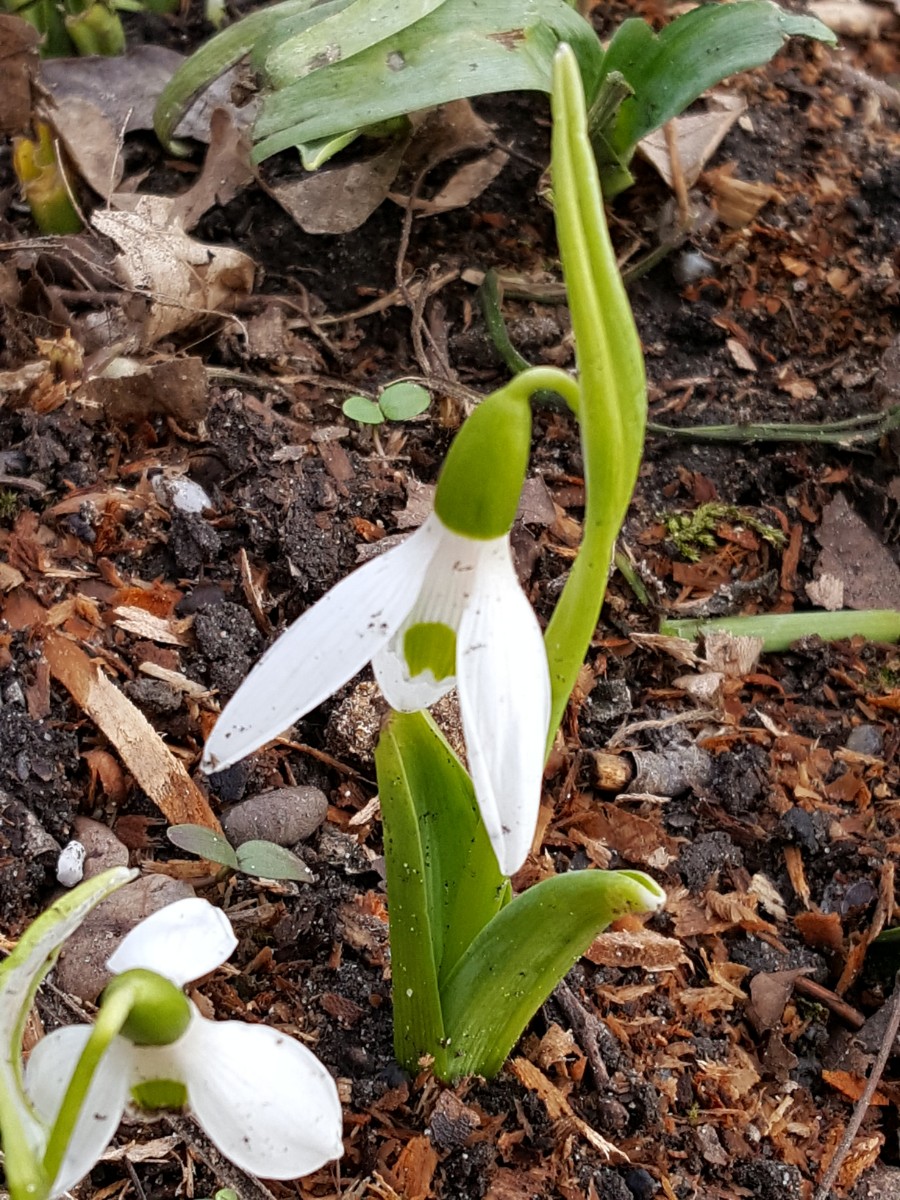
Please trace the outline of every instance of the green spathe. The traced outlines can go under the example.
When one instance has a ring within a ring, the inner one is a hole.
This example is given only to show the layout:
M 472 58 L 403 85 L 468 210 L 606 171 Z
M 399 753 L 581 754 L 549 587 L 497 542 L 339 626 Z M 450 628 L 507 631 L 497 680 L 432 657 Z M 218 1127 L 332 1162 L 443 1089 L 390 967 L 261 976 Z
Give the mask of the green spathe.
M 112 1002 L 120 992 L 130 996 L 130 1009 L 120 1031 L 122 1036 L 138 1046 L 156 1046 L 172 1044 L 182 1036 L 190 1023 L 191 1015 L 190 1005 L 180 988 L 169 980 L 154 972 L 141 968 L 135 968 L 116 976 L 107 987 L 103 998 L 104 1003 Z
M 513 524 L 527 467 L 531 433 L 531 414 L 527 395 L 520 389 L 506 388 L 488 397 L 469 417 L 451 445 L 437 487 L 434 510 L 445 526 L 456 534 L 478 540 L 489 540 L 505 536 Z

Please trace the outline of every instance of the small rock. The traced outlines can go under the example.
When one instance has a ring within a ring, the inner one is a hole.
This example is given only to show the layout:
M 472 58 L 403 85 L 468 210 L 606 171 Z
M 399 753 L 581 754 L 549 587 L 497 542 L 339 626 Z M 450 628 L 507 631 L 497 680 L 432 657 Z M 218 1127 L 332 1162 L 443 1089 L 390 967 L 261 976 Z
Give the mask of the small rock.
M 64 945 L 56 967 L 55 980 L 58 987 L 83 1001 L 94 1003 L 110 978 L 106 961 L 127 933 L 143 919 L 169 904 L 194 895 L 193 889 L 185 882 L 162 875 L 146 875 L 115 892 L 94 909 Z
M 167 507 L 184 513 L 199 514 L 214 507 L 209 495 L 198 483 L 184 476 L 167 476 L 160 474 L 152 478 L 151 485 L 160 503 Z
M 624 1182 L 631 1192 L 635 1200 L 649 1200 L 659 1192 L 660 1184 L 645 1168 L 627 1168 L 623 1174 Z
M 71 888 L 82 881 L 84 874 L 85 848 L 83 844 L 76 840 L 69 841 L 61 852 L 57 861 L 56 872 L 57 881 L 64 887 Z
M 222 816 L 222 826 L 231 845 L 236 847 L 252 840 L 265 840 L 286 847 L 307 839 L 325 820 L 328 807 L 327 797 L 320 789 L 308 786 L 275 789 L 256 795 L 234 806 Z
M 85 848 L 84 871 L 84 878 L 89 879 L 110 868 L 128 865 L 129 853 L 127 848 L 106 824 L 79 815 L 73 823 L 73 835 Z
M 869 724 L 861 724 L 852 730 L 846 742 L 846 749 L 852 752 L 872 757 L 881 757 L 883 750 L 883 731 L 877 726 Z

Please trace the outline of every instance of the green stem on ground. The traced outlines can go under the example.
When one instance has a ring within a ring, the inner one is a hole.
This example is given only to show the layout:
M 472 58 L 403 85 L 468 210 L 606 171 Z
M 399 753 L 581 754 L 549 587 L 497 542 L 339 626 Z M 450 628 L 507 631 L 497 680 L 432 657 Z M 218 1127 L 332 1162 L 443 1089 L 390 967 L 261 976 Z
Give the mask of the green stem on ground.
M 692 640 L 711 632 L 728 632 L 734 636 L 762 637 L 764 653 L 785 651 L 800 638 L 816 635 L 827 642 L 861 636 L 872 642 L 894 643 L 900 640 L 900 611 L 886 609 L 853 611 L 845 610 L 832 612 L 818 611 L 798 613 L 740 616 L 709 619 L 667 619 L 660 624 L 660 634 Z

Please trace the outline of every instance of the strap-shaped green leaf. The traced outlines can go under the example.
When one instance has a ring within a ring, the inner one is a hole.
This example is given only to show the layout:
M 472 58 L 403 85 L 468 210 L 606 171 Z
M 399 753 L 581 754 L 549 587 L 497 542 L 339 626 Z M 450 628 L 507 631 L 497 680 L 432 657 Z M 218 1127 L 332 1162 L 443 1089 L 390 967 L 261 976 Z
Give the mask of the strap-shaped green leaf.
M 325 4 L 315 5 L 315 0 L 284 0 L 279 4 L 253 13 L 216 35 L 189 58 L 172 77 L 159 97 L 154 114 L 154 128 L 162 144 L 171 153 L 188 153 L 187 148 L 173 140 L 173 135 L 195 97 L 221 75 L 249 54 L 257 43 L 281 23 L 295 19 L 303 28 L 347 4 L 351 0 L 329 0 Z M 294 33 L 298 32 L 296 24 L 288 27 Z
M 254 130 L 255 156 L 259 161 L 283 149 L 353 129 L 364 128 L 410 112 L 458 99 L 494 92 L 550 89 L 554 49 L 563 39 L 572 44 L 592 92 L 598 85 L 603 53 L 592 27 L 562 0 L 447 0 L 428 16 L 349 59 L 323 67 L 266 95 Z
M 386 38 L 391 37 L 434 11 L 444 0 L 353 0 L 346 8 L 318 22 L 308 30 L 274 44 L 264 58 L 267 77 L 273 87 L 280 87 L 330 63 L 347 60 Z
M 55 962 L 63 944 L 96 905 L 112 892 L 137 876 L 137 871 L 122 867 L 109 870 L 81 884 L 50 907 L 22 935 L 15 948 L 0 966 L 0 1124 L 5 1157 L 4 1168 L 11 1197 L 15 1200 L 44 1200 L 53 1180 L 45 1179 L 40 1167 L 48 1131 L 42 1126 L 25 1094 L 22 1082 L 21 1058 L 24 1027 L 38 987 Z
M 656 910 L 666 898 L 660 887 L 642 872 L 589 870 L 572 872 L 545 880 L 516 897 L 482 929 L 442 989 L 447 1048 L 447 1079 L 474 1074 L 490 1077 L 499 1070 L 528 1021 L 598 933 L 623 914 Z
M 641 458 L 647 407 L 642 349 L 607 229 L 597 169 L 587 131 L 585 106 L 578 61 L 566 45 L 556 53 L 552 99 L 553 125 L 551 171 L 557 233 L 576 346 L 580 394 L 579 424 L 584 461 L 586 504 L 582 544 L 545 635 L 553 698 L 549 737 L 553 739 L 597 624 L 617 536 L 629 504 Z
M 735 73 L 767 63 L 790 36 L 800 35 L 835 44 L 835 35 L 818 19 L 786 11 L 767 0 L 738 0 L 734 3 L 706 3 L 677 18 L 656 35 L 646 22 L 636 18 L 625 21 L 612 37 L 603 62 L 600 83 L 611 72 L 620 72 L 634 93 L 621 104 L 611 126 L 601 121 L 599 130 L 616 159 L 609 164 L 602 159 L 602 145 L 595 143 L 602 172 L 630 159 L 639 140 L 684 110 L 707 89 Z M 596 94 L 586 85 L 586 92 L 592 105 Z M 595 132 L 595 123 L 592 118 L 590 131 Z
M 435 1057 L 435 1073 L 442 1075 L 444 1025 L 441 1013 L 440 987 L 476 935 L 509 899 L 509 882 L 501 875 L 477 808 L 471 780 L 433 721 L 425 713 L 393 713 L 383 730 L 375 755 L 384 824 L 385 853 L 391 933 L 396 1054 L 403 1064 L 413 1068 L 424 1053 Z

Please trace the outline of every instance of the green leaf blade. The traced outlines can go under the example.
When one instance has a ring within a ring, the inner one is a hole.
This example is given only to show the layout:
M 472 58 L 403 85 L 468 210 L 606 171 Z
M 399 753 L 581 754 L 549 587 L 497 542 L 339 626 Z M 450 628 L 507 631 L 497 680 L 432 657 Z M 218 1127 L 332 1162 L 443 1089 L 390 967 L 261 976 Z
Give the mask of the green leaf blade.
M 398 715 L 394 714 L 382 733 L 374 753 L 384 822 L 384 845 L 389 909 L 394 1019 L 394 1043 L 397 1060 L 409 1070 L 416 1071 L 420 1057 L 427 1052 L 434 1056 L 436 1069 L 442 1068 L 444 1028 L 438 980 L 432 898 L 429 892 L 427 860 L 421 836 L 402 737 L 397 727 Z
M 653 911 L 666 899 L 658 885 L 642 872 L 586 870 L 549 878 L 516 897 L 481 931 L 442 989 L 448 1045 L 448 1080 L 476 1073 L 488 1077 L 497 1073 L 532 1016 L 592 941 L 610 923 L 627 913 Z
M 387 420 L 398 421 L 408 420 L 426 411 L 432 401 L 429 392 L 420 385 L 408 382 L 397 382 L 386 387 L 379 397 L 378 405 Z
M 234 870 L 238 869 L 238 860 L 234 849 L 222 835 L 204 826 L 193 824 L 183 824 L 169 827 L 167 831 L 168 840 L 178 848 Z
M 267 77 L 274 87 L 283 86 L 331 62 L 347 61 L 376 43 L 394 35 L 428 15 L 446 0 L 368 0 L 353 0 L 344 9 L 322 20 L 306 31 L 284 40 L 267 55 L 265 62 Z
M 348 418 L 361 424 L 378 425 L 384 423 L 384 415 L 379 404 L 361 395 L 352 395 L 345 400 L 342 405 L 342 411 Z
M 236 850 L 237 868 L 246 874 L 272 880 L 289 880 L 297 882 L 311 883 L 314 877 L 304 862 L 295 854 L 286 848 L 265 840 L 251 840 L 240 845 Z
M 636 18 L 625 21 L 612 37 L 603 64 L 600 82 L 612 71 L 620 72 L 635 93 L 621 104 L 613 123 L 606 135 L 614 152 L 627 163 L 640 139 L 683 111 L 705 91 L 727 77 L 769 62 L 789 37 L 801 35 L 835 45 L 835 35 L 817 18 L 787 12 L 768 0 L 738 0 L 734 3 L 706 3 L 672 21 L 657 36 L 644 21 Z M 587 87 L 587 95 L 593 103 L 594 93 Z
M 374 125 L 414 111 L 471 96 L 511 90 L 550 90 L 553 53 L 562 39 L 575 46 L 581 67 L 593 88 L 599 77 L 603 53 L 592 27 L 562 0 L 534 0 L 524 8 L 520 0 L 446 0 L 426 17 L 348 59 L 322 67 L 266 95 L 254 129 L 257 161 L 291 146 Z

